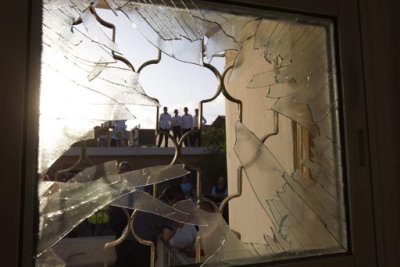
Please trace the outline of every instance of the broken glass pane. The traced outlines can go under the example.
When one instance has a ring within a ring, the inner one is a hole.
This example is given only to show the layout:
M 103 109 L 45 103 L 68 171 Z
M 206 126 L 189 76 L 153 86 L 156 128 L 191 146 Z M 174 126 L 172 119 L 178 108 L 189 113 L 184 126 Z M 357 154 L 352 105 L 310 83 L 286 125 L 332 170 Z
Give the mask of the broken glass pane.
M 40 138 L 39 153 L 39 172 L 44 173 L 57 158 L 61 156 L 72 143 L 81 140 L 93 138 L 93 127 L 105 121 L 116 119 L 126 119 L 135 118 L 126 106 L 134 104 L 155 106 L 159 104 L 153 98 L 147 97 L 139 82 L 139 75 L 131 70 L 111 66 L 105 62 L 112 62 L 101 57 L 95 62 L 90 61 L 97 59 L 79 58 L 78 54 L 70 55 L 64 49 L 62 53 L 53 47 L 63 46 L 63 42 L 55 46 L 51 43 L 43 47 L 42 56 L 42 75 L 40 117 L 40 135 L 44 138 Z M 90 46 L 86 46 L 86 54 L 90 50 Z M 44 34 L 51 30 L 46 28 Z M 63 39 L 56 39 L 57 43 Z
M 209 213 L 198 208 L 190 201 L 179 202 L 171 207 L 136 188 L 146 185 L 152 185 L 186 175 L 183 165 L 159 166 L 118 174 L 115 161 L 84 169 L 67 182 L 45 182 L 39 184 L 40 210 L 41 215 L 38 251 L 38 263 L 45 259 L 49 248 L 78 224 L 107 204 L 154 213 L 182 223 L 198 225 L 204 256 L 201 261 L 207 266 L 224 266 L 346 251 L 347 247 L 339 123 L 339 106 L 330 21 L 266 11 L 247 11 L 234 8 L 227 9 L 189 0 L 147 1 L 107 0 L 99 4 L 112 10 L 116 16 L 124 15 L 154 48 L 176 60 L 201 65 L 216 56 L 225 58 L 225 68 L 232 67 L 220 88 L 227 99 L 241 104 L 226 104 L 226 120 L 229 193 L 235 193 L 237 169 L 242 167 L 246 178 L 238 188 L 239 199 L 245 210 L 249 225 L 238 216 L 242 211 L 234 200 L 229 201 L 229 225 L 219 213 Z M 43 1 L 43 42 L 38 171 L 42 175 L 74 142 L 93 138 L 93 128 L 106 121 L 134 119 L 132 105 L 159 106 L 158 100 L 148 96 L 140 83 L 140 75 L 125 56 L 114 35 L 95 14 L 97 1 Z M 248 210 L 260 208 L 262 220 L 247 215 Z M 222 72 L 216 74 L 217 79 L 223 77 L 222 68 L 215 68 Z M 297 134 L 299 128 L 307 131 L 307 135 Z M 178 152 L 178 161 L 186 161 Z M 257 221 L 257 227 L 247 229 Z M 122 32 L 119 38 L 131 33 Z

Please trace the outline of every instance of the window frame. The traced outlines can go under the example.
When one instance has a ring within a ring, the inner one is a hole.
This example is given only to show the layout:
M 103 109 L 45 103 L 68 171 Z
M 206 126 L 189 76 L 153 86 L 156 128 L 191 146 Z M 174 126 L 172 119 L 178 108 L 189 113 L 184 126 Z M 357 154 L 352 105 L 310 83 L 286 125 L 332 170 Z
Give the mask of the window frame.
M 338 71 L 340 96 L 343 101 L 343 109 L 346 115 L 342 117 L 342 133 L 346 162 L 345 166 L 347 181 L 347 207 L 350 245 L 348 253 L 318 256 L 277 262 L 267 264 L 287 267 L 312 266 L 376 266 L 377 258 L 375 244 L 375 238 L 371 174 L 370 170 L 366 108 L 366 98 L 364 88 L 361 34 L 359 19 L 359 9 L 357 1 L 333 0 L 310 1 L 304 0 L 293 1 L 287 0 L 222 0 L 221 4 L 232 5 L 279 10 L 285 12 L 332 18 L 335 22 L 336 56 L 336 63 Z M 16 61 L 22 63 L 23 68 L 19 71 L 24 75 L 24 85 L 19 87 L 19 93 L 23 95 L 24 101 L 17 102 L 16 107 L 25 107 L 18 115 L 23 116 L 23 125 L 18 126 L 19 133 L 23 137 L 10 143 L 10 146 L 19 147 L 19 171 L 10 172 L 8 176 L 12 177 L 17 175 L 17 181 L 13 184 L 13 188 L 19 188 L 19 193 L 14 197 L 17 214 L 10 218 L 10 223 L 15 223 L 18 227 L 16 236 L 19 244 L 16 254 L 18 259 L 14 265 L 33 266 L 33 259 L 36 240 L 37 222 L 38 215 L 36 209 L 38 201 L 36 195 L 37 182 L 36 184 L 38 125 L 38 107 L 39 99 L 41 36 L 41 0 L 24 0 L 19 14 L 23 21 L 17 27 L 22 30 L 21 35 L 25 35 L 25 47 L 18 50 L 26 52 L 16 57 Z M 266 263 L 260 263 L 252 266 L 262 266 Z M 206 3 L 211 1 L 201 1 Z

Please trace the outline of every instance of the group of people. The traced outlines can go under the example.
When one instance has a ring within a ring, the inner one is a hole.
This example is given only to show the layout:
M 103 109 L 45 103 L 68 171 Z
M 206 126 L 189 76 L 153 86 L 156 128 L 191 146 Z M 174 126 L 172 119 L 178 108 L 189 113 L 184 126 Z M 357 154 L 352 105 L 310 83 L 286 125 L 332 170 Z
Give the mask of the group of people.
M 183 140 L 185 147 L 194 146 L 201 146 L 201 134 L 199 128 L 199 110 L 195 108 L 195 116 L 190 115 L 186 106 L 184 109 L 184 113 L 181 117 L 177 109 L 174 110 L 174 116 L 171 116 L 168 112 L 168 108 L 164 106 L 163 112 L 160 116 L 159 123 L 159 135 L 158 146 L 160 147 L 163 139 L 165 139 L 165 147 L 168 147 L 168 133 L 172 130 L 173 136 L 177 142 L 188 132 L 193 131 L 192 134 L 185 136 L 184 140 Z M 201 120 L 201 124 L 206 124 L 206 120 L 202 115 Z
M 101 126 L 95 126 L 95 133 L 96 139 L 98 143 L 97 145 L 101 147 L 124 147 L 130 145 L 129 142 L 130 137 L 129 132 L 125 129 L 127 128 L 126 124 L 126 120 L 115 120 L 111 121 L 107 121 L 101 124 Z
M 156 246 L 159 240 L 170 245 L 170 249 L 174 250 L 174 254 L 182 264 L 187 264 L 194 263 L 196 252 L 195 244 L 197 235 L 197 228 L 193 225 L 179 223 L 166 218 L 159 215 L 145 212 L 137 211 L 135 219 L 132 226 L 136 234 L 142 239 L 150 241 Z M 137 241 L 133 235 L 130 233 L 121 243 L 116 246 L 116 252 L 117 260 L 113 266 L 115 267 L 142 266 L 150 266 L 151 251 L 150 246 L 144 245 Z M 192 183 L 189 175 L 182 177 L 181 184 L 171 185 L 166 188 L 161 195 L 160 200 L 166 204 L 173 206 L 176 202 L 187 199 L 192 199 L 194 187 Z M 110 220 L 111 226 L 117 238 L 121 237 L 127 225 L 128 219 L 126 212 L 131 215 L 134 210 L 128 210 L 124 211 L 122 208 L 112 207 L 110 211 Z M 211 194 L 220 201 L 227 196 L 227 189 L 225 179 L 220 177 L 212 190 Z M 121 162 L 118 167 L 119 173 L 125 173 L 133 170 L 132 166 L 127 162 Z M 156 257 L 158 261 L 163 262 L 162 251 L 156 251 Z M 161 264 L 158 266 L 165 266 Z
M 158 239 L 164 242 L 169 242 L 190 262 L 194 262 L 195 250 L 194 244 L 197 233 L 197 231 L 193 225 L 185 225 L 171 220 L 156 214 L 141 211 L 137 211 L 135 219 L 132 226 L 135 232 L 141 239 L 151 241 L 156 246 Z M 144 245 L 137 240 L 130 232 L 127 237 L 122 242 L 116 246 L 116 252 L 117 260 L 113 266 L 116 267 L 141 266 L 150 266 L 151 250 L 150 246 Z M 110 220 L 111 226 L 115 233 L 117 238 L 121 237 L 127 225 L 128 218 L 125 212 L 122 208 L 112 207 L 110 214 Z M 159 199 L 166 204 L 171 206 L 177 202 L 185 199 L 185 195 L 182 191 L 180 186 L 170 186 L 165 189 Z M 118 169 L 120 173 L 128 172 L 133 170 L 132 166 L 127 162 L 121 162 Z M 134 210 L 127 210 L 130 216 Z M 158 260 L 162 260 L 160 257 Z

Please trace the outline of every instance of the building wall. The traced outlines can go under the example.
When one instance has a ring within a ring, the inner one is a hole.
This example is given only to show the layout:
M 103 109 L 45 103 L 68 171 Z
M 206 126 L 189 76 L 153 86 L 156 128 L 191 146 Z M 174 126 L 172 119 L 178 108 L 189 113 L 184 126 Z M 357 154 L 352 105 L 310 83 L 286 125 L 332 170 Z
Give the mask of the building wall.
M 243 182 L 242 195 L 238 198 L 233 199 L 229 203 L 229 218 L 230 225 L 234 230 L 239 232 L 243 241 L 254 242 L 265 242 L 262 234 L 266 233 L 272 236 L 270 230 L 271 224 L 252 190 L 245 173 L 243 171 Z M 275 101 L 274 99 L 269 99 L 264 96 L 266 92 L 264 88 L 258 89 L 246 89 L 247 85 L 253 74 L 248 72 L 248 76 L 241 76 L 231 83 L 228 83 L 227 89 L 230 94 L 237 99 L 241 100 L 243 105 L 243 122 L 256 136 L 260 138 L 269 133 L 273 132 L 274 127 L 273 118 L 273 113 L 269 109 Z M 293 158 L 293 140 L 292 121 L 280 115 L 279 120 L 279 134 L 268 139 L 266 142 L 272 153 L 275 154 L 287 173 L 292 173 L 294 165 Z M 235 124 L 238 118 L 238 108 L 237 104 L 226 100 L 226 111 L 227 155 L 228 185 L 229 194 L 235 194 L 237 191 L 237 168 L 241 165 L 233 149 L 235 142 Z M 260 177 L 263 177 L 264 188 L 275 187 L 270 182 L 264 173 L 259 173 Z M 235 52 L 228 52 L 226 67 L 233 63 Z M 273 66 L 261 66 L 260 72 L 270 70 Z

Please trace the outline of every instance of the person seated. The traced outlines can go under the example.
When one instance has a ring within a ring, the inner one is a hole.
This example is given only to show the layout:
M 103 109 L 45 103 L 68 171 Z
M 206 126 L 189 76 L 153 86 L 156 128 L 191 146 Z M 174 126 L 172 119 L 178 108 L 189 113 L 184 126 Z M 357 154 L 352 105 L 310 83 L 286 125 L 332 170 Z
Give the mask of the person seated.
M 197 232 L 195 225 L 183 224 L 178 224 L 177 228 L 175 233 L 169 242 L 172 246 L 172 247 L 176 249 L 175 257 L 179 264 L 190 264 L 195 262 L 196 250 L 195 246 L 196 242 Z

